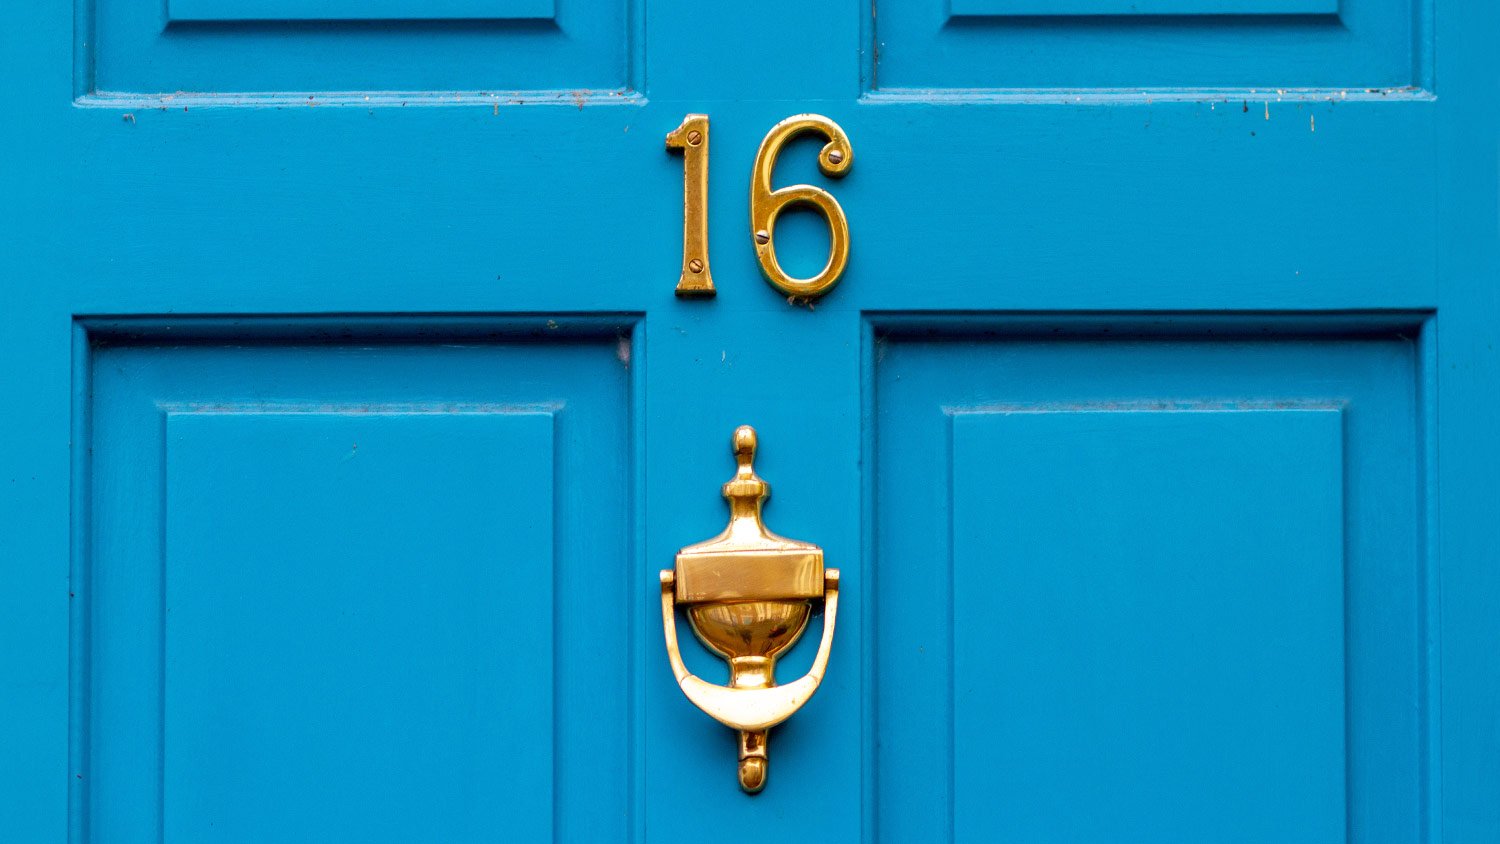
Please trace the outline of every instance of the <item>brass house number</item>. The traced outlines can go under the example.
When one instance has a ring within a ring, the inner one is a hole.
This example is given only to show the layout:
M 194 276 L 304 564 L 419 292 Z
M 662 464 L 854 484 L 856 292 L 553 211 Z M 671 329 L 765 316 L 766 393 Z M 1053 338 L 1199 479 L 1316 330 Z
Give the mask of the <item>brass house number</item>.
M 773 126 L 761 143 L 753 165 L 750 194 L 750 233 L 760 267 L 768 283 L 786 295 L 811 299 L 825 294 L 839 281 L 849 258 L 850 236 L 847 218 L 836 198 L 824 188 L 800 183 L 775 190 L 770 182 L 778 156 L 787 142 L 806 133 L 828 138 L 818 155 L 818 167 L 824 175 L 837 178 L 848 174 L 854 157 L 847 133 L 831 119 L 818 114 L 801 114 L 786 118 Z M 682 269 L 675 291 L 678 296 L 714 296 L 716 291 L 710 270 L 707 227 L 707 198 L 710 126 L 707 114 L 689 114 L 666 138 L 666 148 L 684 152 L 684 219 Z M 775 245 L 775 225 L 782 210 L 799 205 L 813 207 L 827 220 L 832 241 L 824 268 L 808 279 L 790 277 L 778 262 Z

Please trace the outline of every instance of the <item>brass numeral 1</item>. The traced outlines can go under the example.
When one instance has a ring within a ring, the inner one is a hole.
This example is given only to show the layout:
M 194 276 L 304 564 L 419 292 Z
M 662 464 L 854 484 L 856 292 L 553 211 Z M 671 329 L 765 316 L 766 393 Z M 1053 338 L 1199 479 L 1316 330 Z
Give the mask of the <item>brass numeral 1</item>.
M 850 240 L 848 221 L 839 203 L 828 191 L 812 185 L 800 184 L 772 190 L 771 180 L 777 157 L 785 144 L 801 134 L 819 134 L 829 139 L 818 155 L 819 170 L 826 176 L 843 177 L 852 166 L 852 148 L 846 132 L 829 118 L 814 114 L 799 114 L 777 123 L 762 141 L 755 160 L 750 189 L 751 233 L 761 268 L 769 283 L 787 295 L 812 298 L 824 294 L 836 284 L 847 265 Z M 819 273 L 808 279 L 791 278 L 777 262 L 774 242 L 775 224 L 781 210 L 794 205 L 808 205 L 820 211 L 829 224 L 831 239 L 828 261 Z
M 716 295 L 709 264 L 707 220 L 707 204 L 709 153 L 709 118 L 706 114 L 687 114 L 681 124 L 666 136 L 666 148 L 682 150 L 684 159 L 684 219 L 682 269 L 675 291 L 678 296 L 696 296 L 711 297 Z

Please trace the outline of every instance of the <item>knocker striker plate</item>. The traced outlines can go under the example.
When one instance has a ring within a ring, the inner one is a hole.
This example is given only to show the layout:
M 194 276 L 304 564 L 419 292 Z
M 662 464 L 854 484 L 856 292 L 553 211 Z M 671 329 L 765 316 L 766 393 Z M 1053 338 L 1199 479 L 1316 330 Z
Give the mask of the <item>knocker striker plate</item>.
M 760 511 L 770 488 L 752 469 L 758 439 L 753 428 L 740 426 L 733 439 L 738 472 L 721 490 L 730 507 L 729 525 L 715 538 L 680 549 L 674 569 L 661 571 L 661 596 L 667 652 L 677 681 L 688 699 L 715 719 L 739 732 L 739 783 L 746 792 L 755 793 L 764 787 L 767 774 L 766 732 L 787 719 L 813 695 L 825 674 L 836 619 L 839 571 L 824 568 L 821 547 L 778 536 L 765 528 Z M 682 660 L 676 635 L 675 610 L 680 605 L 686 610 L 691 627 L 704 645 L 729 663 L 730 681 L 728 687 L 709 683 L 688 672 Z M 813 601 L 822 598 L 825 604 L 824 625 L 818 652 L 807 675 L 789 684 L 777 685 L 774 675 L 776 659 L 799 639 L 811 617 Z

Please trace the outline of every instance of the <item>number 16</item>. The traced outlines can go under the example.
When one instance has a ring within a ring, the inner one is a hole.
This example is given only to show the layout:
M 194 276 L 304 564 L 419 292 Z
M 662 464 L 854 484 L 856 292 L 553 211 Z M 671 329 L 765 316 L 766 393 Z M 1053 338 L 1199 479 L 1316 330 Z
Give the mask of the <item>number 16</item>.
M 751 237 L 763 273 L 770 284 L 787 295 L 810 298 L 822 295 L 836 284 L 848 263 L 850 239 L 847 217 L 836 199 L 826 189 L 804 184 L 772 189 L 771 178 L 777 158 L 786 143 L 801 134 L 818 134 L 829 138 L 817 157 L 822 174 L 837 178 L 847 174 L 852 164 L 852 147 L 845 131 L 830 119 L 816 114 L 799 114 L 781 121 L 772 128 L 760 145 L 752 173 L 750 197 Z M 667 148 L 684 150 L 684 238 L 682 271 L 675 291 L 678 296 L 712 296 L 716 293 L 709 268 L 707 237 L 707 203 L 709 116 L 691 113 L 666 138 Z M 776 219 L 784 209 L 801 204 L 815 208 L 825 217 L 831 230 L 830 254 L 823 270 L 809 279 L 794 279 L 781 268 L 776 256 L 774 238 Z

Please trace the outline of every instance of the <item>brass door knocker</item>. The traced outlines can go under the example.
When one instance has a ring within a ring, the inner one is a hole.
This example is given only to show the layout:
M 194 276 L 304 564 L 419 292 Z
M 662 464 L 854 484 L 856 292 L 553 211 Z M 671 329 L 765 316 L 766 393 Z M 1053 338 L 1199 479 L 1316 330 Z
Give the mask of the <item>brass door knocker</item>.
M 755 793 L 764 788 L 767 776 L 766 731 L 786 720 L 812 697 L 824 677 L 835 627 L 839 580 L 838 569 L 824 569 L 821 547 L 777 536 L 765 529 L 760 512 L 770 488 L 752 469 L 758 439 L 753 428 L 743 425 L 734 432 L 733 447 L 738 466 L 736 475 L 721 490 L 730 507 L 729 525 L 718 537 L 680 549 L 674 568 L 660 572 L 662 611 L 667 652 L 677 682 L 690 701 L 719 722 L 739 732 L 739 784 L 747 793 Z M 683 604 L 694 633 L 709 649 L 729 662 L 729 686 L 712 685 L 687 671 L 677 641 L 675 607 Z M 826 609 L 819 650 L 807 675 L 789 684 L 777 685 L 774 676 L 775 660 L 800 638 L 812 614 L 812 601 L 822 598 Z

